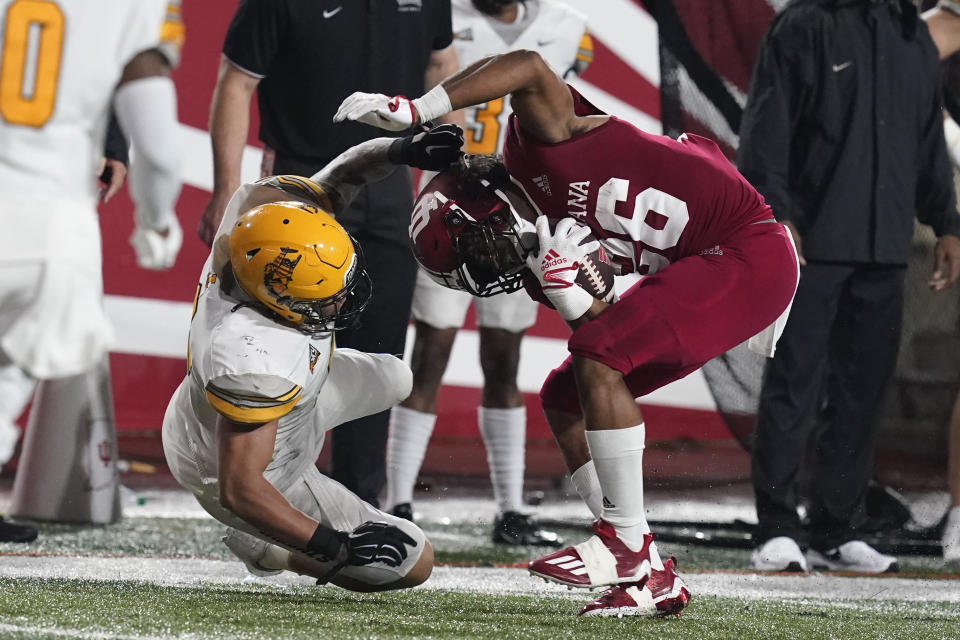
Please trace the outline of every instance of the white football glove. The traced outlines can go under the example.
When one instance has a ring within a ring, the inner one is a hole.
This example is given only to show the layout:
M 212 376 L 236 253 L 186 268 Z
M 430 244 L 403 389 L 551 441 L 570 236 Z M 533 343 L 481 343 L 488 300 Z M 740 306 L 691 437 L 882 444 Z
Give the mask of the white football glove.
M 400 131 L 408 129 L 418 122 L 418 115 L 411 100 L 401 96 L 390 97 L 383 94 L 375 93 L 355 92 L 346 98 L 340 106 L 333 119 L 334 123 L 349 120 L 361 122 L 390 131 Z
M 580 263 L 586 255 L 599 249 L 599 242 L 595 240 L 583 245 L 579 244 L 591 233 L 590 229 L 571 218 L 564 218 L 557 223 L 555 230 L 551 234 L 547 216 L 539 216 L 536 221 L 536 231 L 539 243 L 539 252 L 527 254 L 526 262 L 528 267 L 539 280 L 544 293 L 564 319 L 570 321 L 580 318 L 592 305 L 595 299 L 589 292 L 577 285 L 575 281 L 579 272 Z
M 182 244 L 183 237 L 182 230 L 176 216 L 169 216 L 168 234 L 164 236 L 158 231 L 137 225 L 129 240 L 136 253 L 137 264 L 142 268 L 153 270 L 164 270 L 173 266 Z

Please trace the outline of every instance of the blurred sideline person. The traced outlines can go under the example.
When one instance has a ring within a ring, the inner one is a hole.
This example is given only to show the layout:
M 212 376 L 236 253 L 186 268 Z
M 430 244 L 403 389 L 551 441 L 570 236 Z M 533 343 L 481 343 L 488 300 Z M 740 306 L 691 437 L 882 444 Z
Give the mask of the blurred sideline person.
M 949 498 L 948 509 L 943 522 L 943 529 L 941 540 L 943 561 L 950 565 L 960 566 L 960 394 L 957 394 L 947 428 L 947 475 Z M 960 126 L 950 117 L 945 117 L 944 126 L 948 151 L 955 167 L 955 173 L 960 167 Z
M 361 249 L 332 216 L 346 209 L 365 183 L 388 177 L 400 160 L 439 154 L 441 158 L 420 168 L 441 168 L 456 159 L 463 140 L 460 130 L 450 125 L 432 132 L 395 140 L 373 139 L 345 152 L 312 178 L 281 174 L 241 186 L 230 200 L 197 288 L 187 354 L 189 371 L 171 399 L 163 422 L 163 447 L 172 474 L 210 514 L 229 527 L 224 542 L 256 575 L 292 570 L 351 590 L 368 591 L 413 587 L 427 579 L 433 567 L 433 552 L 423 532 L 412 522 L 383 513 L 316 469 L 315 463 L 328 430 L 344 422 L 390 408 L 409 394 L 412 373 L 400 359 L 390 354 L 370 354 L 334 346 L 334 333 L 357 323 L 370 300 L 371 286 Z
M 14 424 L 30 399 L 37 381 L 84 375 L 94 370 L 105 356 L 113 333 L 102 306 L 101 246 L 96 208 L 98 200 L 112 195 L 122 181 L 114 157 L 102 158 L 111 108 L 137 150 L 135 166 L 131 168 L 130 189 L 137 202 L 137 235 L 152 238 L 167 267 L 177 250 L 169 251 L 167 237 L 176 235 L 177 224 L 172 210 L 180 189 L 175 90 L 169 76 L 169 66 L 175 63 L 184 37 L 178 3 L 165 0 L 60 0 L 56 2 L 1 0 L 0 11 L 4 15 L 0 80 L 0 214 L 4 230 L 0 237 L 4 260 L 0 265 L 0 465 L 12 455 L 18 432 Z M 138 251 L 138 260 L 155 258 Z
M 491 156 L 467 156 L 460 171 L 443 171 L 422 191 L 411 221 L 411 241 L 420 262 L 451 286 L 486 295 L 517 288 L 526 271 L 528 291 L 551 304 L 574 330 L 568 344 L 571 356 L 547 377 L 539 396 L 576 488 L 596 518 L 593 538 L 530 562 L 530 573 L 572 587 L 612 586 L 582 610 L 581 615 L 617 616 L 680 613 L 690 598 L 672 558 L 662 563 L 644 514 L 642 457 L 646 439 L 644 421 L 635 399 L 699 369 L 707 360 L 748 339 L 762 354 L 771 355 L 797 283 L 797 256 L 785 229 L 774 221 L 769 207 L 710 140 L 686 133 L 677 141 L 643 132 L 618 118 L 602 113 L 565 84 L 535 51 L 516 51 L 476 62 L 424 95 L 391 111 L 394 98 L 358 93 L 345 100 L 336 117 L 400 129 L 454 109 L 510 94 L 513 108 L 502 162 Z M 619 272 L 647 275 L 619 300 L 598 300 L 574 282 L 589 253 L 602 247 Z M 583 242 L 591 231 L 600 241 Z M 559 221 L 552 231 L 547 218 Z
M 923 15 L 941 59 L 945 59 L 960 50 L 960 0 L 939 0 L 936 7 L 927 11 Z
M 409 397 L 392 410 L 387 449 L 387 505 L 394 514 L 411 519 L 413 491 L 436 420 L 436 398 L 458 329 L 462 326 L 471 301 L 475 304 L 480 343 L 479 356 L 484 378 L 481 406 L 476 410 L 479 427 L 486 449 L 497 512 L 492 537 L 497 544 L 558 545 L 557 534 L 540 529 L 528 514 L 522 513 L 526 434 L 526 407 L 516 382 L 522 336 L 536 320 L 537 303 L 523 294 L 479 298 L 441 286 L 419 268 L 412 309 L 417 334 L 412 351 L 413 389 Z M 486 56 L 516 49 L 536 49 L 555 70 L 582 74 L 592 59 L 593 49 L 584 16 L 556 0 L 453 0 L 454 43 L 459 63 L 464 67 Z M 466 153 L 500 153 L 510 112 L 508 96 L 465 109 Z
M 418 96 L 458 68 L 452 42 L 449 0 L 418 0 L 414 2 L 356 2 L 328 3 L 311 0 L 241 0 L 228 28 L 210 116 L 214 166 L 214 190 L 197 229 L 202 240 L 210 245 L 228 200 L 239 185 L 242 152 L 248 136 L 250 100 L 256 90 L 260 119 L 259 139 L 266 145 L 262 175 L 277 174 L 312 175 L 347 148 L 373 137 L 365 126 L 336 127 L 329 121 L 342 99 L 356 89 Z M 409 251 L 406 229 L 414 192 L 408 167 L 398 167 L 389 177 L 366 188 L 338 220 L 362 246 L 376 294 L 361 323 L 338 334 L 338 345 L 369 352 L 403 355 L 417 266 Z M 337 430 L 331 437 L 331 476 L 375 506 L 385 483 L 385 456 L 389 411 L 384 411 Z
M 949 495 L 948 511 L 945 517 L 941 541 L 943 558 L 946 563 L 960 566 L 960 394 L 957 395 L 948 425 L 948 465 L 947 472 Z M 940 0 L 937 7 L 928 11 L 923 14 L 941 59 L 945 59 L 955 54 L 960 48 L 960 3 L 956 0 Z M 960 126 L 950 117 L 944 120 L 944 125 L 948 151 L 955 166 L 960 168 Z M 956 88 L 944 84 L 944 88 L 948 93 Z M 945 83 L 953 76 L 945 75 Z
M 930 286 L 939 291 L 953 284 L 960 273 L 960 223 L 944 136 L 936 50 L 914 5 L 905 1 L 805 1 L 792 3 L 776 17 L 760 47 L 742 123 L 738 164 L 744 175 L 760 191 L 796 241 L 802 267 L 793 309 L 776 353 L 764 371 L 752 455 L 752 473 L 758 519 L 753 567 L 760 570 L 805 571 L 810 567 L 875 573 L 897 571 L 898 560 L 875 550 L 860 538 L 867 519 L 866 498 L 872 471 L 880 402 L 894 371 L 901 331 L 904 282 L 915 219 L 932 227 L 938 237 Z M 805 531 L 797 514 L 798 480 L 803 464 L 812 467 L 810 527 Z

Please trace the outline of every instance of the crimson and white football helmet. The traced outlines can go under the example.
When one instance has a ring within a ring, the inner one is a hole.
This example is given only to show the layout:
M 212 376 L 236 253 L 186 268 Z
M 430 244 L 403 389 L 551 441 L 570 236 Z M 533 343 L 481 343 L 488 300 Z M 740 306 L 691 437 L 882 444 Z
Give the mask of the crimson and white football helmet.
M 534 226 L 519 215 L 507 192 L 515 189 L 502 165 L 494 156 L 465 156 L 462 164 L 439 172 L 422 190 L 414 208 L 409 229 L 410 242 L 416 259 L 430 277 L 447 288 L 467 291 L 473 295 L 483 297 L 512 292 L 522 288 L 522 273 L 525 268 L 525 256 L 537 245 Z M 471 159 L 482 168 L 471 167 Z M 524 198 L 523 194 L 515 193 L 514 198 Z

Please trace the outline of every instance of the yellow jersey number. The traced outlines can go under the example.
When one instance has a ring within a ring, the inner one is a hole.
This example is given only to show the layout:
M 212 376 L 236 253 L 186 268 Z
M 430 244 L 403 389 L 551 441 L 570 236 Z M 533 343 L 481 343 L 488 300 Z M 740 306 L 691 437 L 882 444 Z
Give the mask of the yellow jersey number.
M 16 0 L 9 5 L 4 22 L 2 61 L 0 65 L 0 114 L 8 123 L 41 128 L 53 114 L 56 98 L 64 38 L 65 22 L 63 13 L 57 3 L 46 0 Z
M 496 153 L 501 127 L 500 116 L 504 109 L 504 98 L 496 98 L 477 108 L 475 115 L 475 122 L 472 127 L 472 135 L 468 135 L 466 152 L 470 154 L 491 154 Z

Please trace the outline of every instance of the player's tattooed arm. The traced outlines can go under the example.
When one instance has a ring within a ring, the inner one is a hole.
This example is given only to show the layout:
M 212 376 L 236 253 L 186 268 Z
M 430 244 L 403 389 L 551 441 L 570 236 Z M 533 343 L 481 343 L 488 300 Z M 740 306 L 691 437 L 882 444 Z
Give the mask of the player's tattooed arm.
M 310 179 L 316 183 L 329 195 L 335 215 L 344 210 L 366 184 L 381 180 L 391 174 L 398 165 L 406 165 L 426 170 L 440 170 L 454 164 L 459 158 L 464 141 L 462 129 L 454 125 L 446 124 L 398 138 L 376 138 L 352 147 L 341 154 Z

